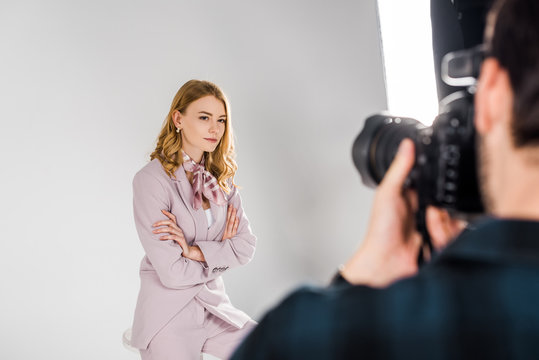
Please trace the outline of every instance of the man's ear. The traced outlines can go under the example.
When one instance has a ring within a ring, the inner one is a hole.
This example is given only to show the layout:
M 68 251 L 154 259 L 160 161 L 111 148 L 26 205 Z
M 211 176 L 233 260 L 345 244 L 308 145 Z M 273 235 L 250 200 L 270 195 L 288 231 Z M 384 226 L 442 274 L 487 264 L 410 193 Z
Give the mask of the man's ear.
M 498 120 L 511 119 L 500 115 L 505 114 L 511 114 L 512 108 L 512 90 L 509 76 L 507 72 L 499 63 L 497 59 L 491 58 L 486 58 L 482 64 L 475 98 L 475 125 L 480 136 L 490 132 Z
M 489 107 L 491 92 L 494 85 L 496 69 L 499 66 L 497 60 L 490 58 L 484 60 L 481 66 L 480 75 L 478 81 L 477 90 L 475 96 L 475 126 L 478 133 L 483 135 L 489 132 L 492 127 L 491 109 Z

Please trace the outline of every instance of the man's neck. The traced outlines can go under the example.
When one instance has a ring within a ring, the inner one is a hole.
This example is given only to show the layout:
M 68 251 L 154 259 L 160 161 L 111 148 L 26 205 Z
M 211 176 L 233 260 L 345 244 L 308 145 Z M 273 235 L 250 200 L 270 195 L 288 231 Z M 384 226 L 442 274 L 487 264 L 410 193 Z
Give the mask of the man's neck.
M 498 194 L 491 194 L 495 204 L 493 211 L 496 216 L 507 218 L 515 218 L 535 220 L 539 221 L 539 161 L 530 158 L 530 154 L 525 151 L 519 151 L 513 162 L 508 162 L 503 174 L 501 174 L 501 180 L 499 186 Z M 532 150 L 537 153 L 537 148 Z

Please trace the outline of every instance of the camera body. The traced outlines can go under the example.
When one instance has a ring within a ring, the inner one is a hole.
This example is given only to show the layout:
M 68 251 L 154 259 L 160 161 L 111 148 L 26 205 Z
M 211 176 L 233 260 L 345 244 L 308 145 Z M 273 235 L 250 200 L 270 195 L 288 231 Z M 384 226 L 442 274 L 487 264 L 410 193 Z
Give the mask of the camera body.
M 415 143 L 416 161 L 405 185 L 417 190 L 420 206 L 433 205 L 444 208 L 453 213 L 467 217 L 484 212 L 479 189 L 477 159 L 476 133 L 474 126 L 474 105 L 475 79 L 477 79 L 482 58 L 482 47 L 477 48 L 447 54 L 443 59 L 442 69 L 444 81 L 450 85 L 467 86 L 464 90 L 452 93 L 441 101 L 439 114 L 429 128 L 413 118 L 397 117 L 386 114 L 375 114 L 366 119 L 363 129 L 354 142 L 352 152 L 353 160 L 365 185 L 375 187 L 381 182 L 395 155 L 401 141 L 405 138 L 410 138 Z

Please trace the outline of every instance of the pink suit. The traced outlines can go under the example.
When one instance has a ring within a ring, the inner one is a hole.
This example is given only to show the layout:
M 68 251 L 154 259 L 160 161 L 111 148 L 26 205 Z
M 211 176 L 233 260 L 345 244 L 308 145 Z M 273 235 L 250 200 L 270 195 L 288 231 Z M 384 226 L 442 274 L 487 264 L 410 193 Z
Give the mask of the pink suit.
M 135 223 L 139 237 L 146 254 L 141 262 L 140 269 L 141 286 L 136 307 L 132 331 L 131 345 L 142 350 L 147 349 L 153 338 L 163 329 L 173 326 L 170 322 L 175 318 L 183 317 L 182 322 L 186 322 L 186 314 L 180 314 L 182 309 L 192 312 L 197 310 L 188 310 L 187 305 L 199 304 L 203 311 L 212 315 L 214 320 L 231 329 L 251 328 L 254 323 L 245 313 L 233 307 L 226 293 L 221 275 L 229 269 L 248 263 L 254 255 L 256 238 L 251 231 L 248 220 L 243 210 L 239 193 L 235 187 L 226 197 L 229 203 L 237 209 L 237 216 L 240 220 L 236 236 L 221 241 L 224 232 L 227 210 L 227 204 L 220 206 L 210 203 L 214 222 L 209 228 L 203 209 L 194 210 L 192 206 L 193 192 L 182 165 L 175 173 L 176 179 L 169 177 L 158 160 L 154 159 L 141 169 L 135 176 L 133 182 L 133 198 Z M 171 240 L 162 241 L 158 238 L 163 234 L 154 234 L 152 224 L 167 218 L 162 214 L 161 209 L 167 210 L 174 214 L 187 242 L 191 245 L 198 245 L 203 253 L 206 261 L 202 263 L 181 257 L 182 249 L 177 243 Z M 228 353 L 238 344 L 230 344 L 231 348 L 221 353 Z

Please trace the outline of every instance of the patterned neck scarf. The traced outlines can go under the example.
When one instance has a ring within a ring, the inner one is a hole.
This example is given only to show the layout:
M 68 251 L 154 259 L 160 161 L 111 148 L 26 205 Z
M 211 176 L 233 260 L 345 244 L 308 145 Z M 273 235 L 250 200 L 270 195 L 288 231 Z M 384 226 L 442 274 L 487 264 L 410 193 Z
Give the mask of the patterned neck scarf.
M 216 179 L 210 172 L 205 169 L 203 156 L 201 163 L 199 165 L 184 152 L 182 151 L 184 163 L 183 164 L 185 171 L 192 172 L 193 176 L 193 180 L 192 187 L 194 195 L 193 198 L 193 209 L 198 210 L 202 204 L 202 194 L 210 201 L 218 205 L 222 205 L 226 204 L 226 200 L 222 190 L 218 184 Z

